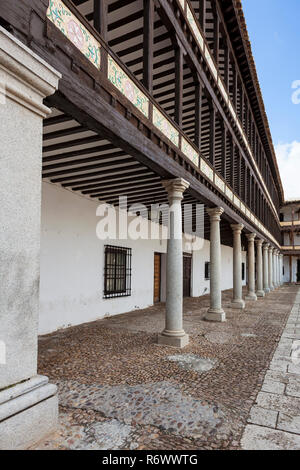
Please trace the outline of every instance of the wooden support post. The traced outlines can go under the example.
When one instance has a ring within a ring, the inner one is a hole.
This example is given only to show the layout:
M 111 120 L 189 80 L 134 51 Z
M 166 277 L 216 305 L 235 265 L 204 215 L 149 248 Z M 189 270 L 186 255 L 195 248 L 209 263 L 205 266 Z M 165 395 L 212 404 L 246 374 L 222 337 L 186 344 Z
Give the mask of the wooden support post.
M 182 127 L 183 102 L 183 51 L 181 45 L 177 45 L 175 52 L 175 114 L 174 118 L 176 123 L 181 127 Z
M 152 95 L 153 91 L 153 55 L 154 33 L 154 0 L 144 0 L 144 26 L 143 57 L 143 81 L 144 85 Z
M 107 0 L 94 0 L 94 28 L 98 31 L 105 41 L 107 41 L 107 23 L 108 15 Z
M 225 38 L 224 47 L 224 80 L 228 91 L 229 89 L 229 72 L 230 54 L 228 44 L 226 39 Z
M 219 62 L 219 52 L 220 34 L 220 22 L 219 18 L 218 13 L 215 9 L 213 9 L 214 19 L 214 55 L 217 65 Z
M 215 134 L 216 126 L 216 110 L 214 104 L 211 99 L 209 103 L 210 117 L 210 143 L 209 160 L 214 167 L 215 163 L 215 148 L 216 138 Z
M 222 156 L 221 154 L 222 161 L 222 165 L 221 170 L 222 176 L 223 176 L 225 180 L 227 175 L 226 169 L 226 165 L 227 147 L 227 130 L 226 125 L 225 125 L 222 120 L 221 126 L 222 136 Z
M 231 144 L 231 164 L 230 173 L 231 181 L 230 183 L 232 188 L 234 189 L 234 185 L 235 167 L 234 162 L 235 164 L 235 144 L 232 139 Z
M 197 77 L 197 83 L 195 89 L 195 142 L 196 146 L 200 149 L 201 145 L 201 133 L 202 113 L 202 109 L 203 89 L 203 85 L 199 77 Z
M 233 69 L 233 101 L 235 109 L 237 109 L 237 103 L 238 85 L 238 76 L 235 67 Z
M 206 0 L 199 0 L 199 22 L 201 26 L 204 33 L 205 35 L 206 13 Z

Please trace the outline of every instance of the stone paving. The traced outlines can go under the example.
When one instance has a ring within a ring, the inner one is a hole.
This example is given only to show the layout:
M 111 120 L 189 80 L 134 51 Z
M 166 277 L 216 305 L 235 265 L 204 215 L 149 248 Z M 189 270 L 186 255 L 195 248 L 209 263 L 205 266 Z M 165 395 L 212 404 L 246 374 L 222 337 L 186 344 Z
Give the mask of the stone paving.
M 286 434 L 294 436 L 299 422 L 299 409 L 297 403 L 300 388 L 295 364 L 286 362 L 294 340 L 298 338 L 299 316 L 293 306 L 299 287 L 285 286 L 254 302 L 248 302 L 244 312 L 230 309 L 231 291 L 223 293 L 223 303 L 228 322 L 222 324 L 205 322 L 203 318 L 209 304 L 208 296 L 184 300 L 184 327 L 192 342 L 183 351 L 155 345 L 156 336 L 164 327 L 164 304 L 159 304 L 145 310 L 137 311 L 60 331 L 39 339 L 39 373 L 47 375 L 58 385 L 60 402 L 60 425 L 57 433 L 35 447 L 41 449 L 138 449 L 157 450 L 234 449 L 247 448 L 265 427 L 274 434 L 273 441 L 283 448 L 293 448 L 298 442 Z
M 289 450 L 300 450 L 300 291 L 299 291 L 285 328 L 264 380 L 261 390 L 257 396 L 255 405 L 251 409 L 248 424 L 245 429 L 242 441 L 242 448 L 249 450 L 261 449 L 272 450 L 279 450 L 283 448 Z

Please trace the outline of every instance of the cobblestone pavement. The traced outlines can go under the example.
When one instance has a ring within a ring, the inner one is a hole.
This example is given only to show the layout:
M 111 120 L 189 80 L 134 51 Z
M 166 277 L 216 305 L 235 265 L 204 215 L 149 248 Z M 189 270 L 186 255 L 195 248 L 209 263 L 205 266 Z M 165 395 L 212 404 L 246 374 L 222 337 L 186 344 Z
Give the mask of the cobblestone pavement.
M 57 433 L 38 445 L 38 449 L 145 449 L 149 450 L 238 449 L 251 411 L 251 417 L 255 416 L 255 406 L 265 409 L 266 405 L 259 400 L 262 392 L 267 396 L 270 410 L 276 411 L 276 395 L 271 395 L 265 387 L 271 386 L 280 391 L 287 383 L 285 378 L 279 378 L 283 370 L 283 357 L 287 352 L 286 346 L 293 338 L 285 335 L 297 335 L 296 312 L 289 318 L 298 290 L 297 286 L 285 286 L 254 302 L 248 302 L 244 311 L 230 309 L 231 291 L 223 293 L 223 305 L 227 315 L 227 323 L 212 323 L 202 320 L 209 305 L 209 296 L 184 300 L 184 328 L 190 336 L 190 345 L 182 351 L 166 347 L 160 347 L 155 344 L 157 334 L 164 327 L 164 304 L 159 304 L 144 310 L 136 311 L 60 331 L 40 338 L 39 345 L 39 373 L 46 375 L 59 386 L 60 410 L 60 426 Z M 281 402 L 282 410 L 280 433 L 288 426 L 297 426 L 287 403 Z M 299 391 L 296 373 L 289 371 L 290 378 L 284 399 L 290 401 Z M 282 333 L 288 319 L 289 323 L 281 340 Z M 279 347 L 271 365 L 271 360 L 278 345 Z M 265 391 L 260 392 L 263 382 Z M 260 423 L 252 424 L 257 427 Z
M 251 410 L 242 440 L 242 448 L 248 450 L 262 449 L 273 450 L 279 450 L 283 448 L 287 450 L 300 450 L 300 290 L 299 292 L 287 323 L 275 353 L 266 374 L 261 390 L 258 395 L 255 404 Z

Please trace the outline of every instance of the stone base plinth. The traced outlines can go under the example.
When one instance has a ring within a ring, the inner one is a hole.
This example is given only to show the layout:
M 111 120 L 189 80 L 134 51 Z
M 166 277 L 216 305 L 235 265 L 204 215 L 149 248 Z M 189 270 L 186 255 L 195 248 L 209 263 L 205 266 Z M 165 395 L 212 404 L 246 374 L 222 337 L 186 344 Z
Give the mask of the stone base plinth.
M 167 346 L 177 348 L 182 348 L 186 347 L 189 343 L 189 335 L 185 334 L 184 336 L 167 336 L 163 334 L 159 334 L 157 340 L 157 344 L 163 346 Z
M 256 294 L 247 294 L 247 296 L 245 298 L 246 301 L 257 301 L 257 297 Z
M 243 309 L 245 308 L 245 304 L 244 300 L 240 299 L 242 300 L 233 300 L 231 303 L 230 307 L 234 309 Z
M 58 409 L 57 386 L 48 383 L 47 377 L 38 376 L 22 383 L 4 390 L 0 394 L 0 450 L 21 450 L 26 449 L 39 441 L 49 434 L 55 431 L 58 423 Z
M 256 293 L 257 297 L 265 297 L 266 294 L 265 293 L 262 289 L 261 291 L 257 291 Z
M 269 288 L 265 288 L 264 290 L 265 294 L 269 294 L 270 293 L 270 289 Z
M 207 321 L 214 322 L 226 322 L 226 315 L 224 311 L 223 310 L 219 310 L 209 309 L 206 314 L 204 319 Z

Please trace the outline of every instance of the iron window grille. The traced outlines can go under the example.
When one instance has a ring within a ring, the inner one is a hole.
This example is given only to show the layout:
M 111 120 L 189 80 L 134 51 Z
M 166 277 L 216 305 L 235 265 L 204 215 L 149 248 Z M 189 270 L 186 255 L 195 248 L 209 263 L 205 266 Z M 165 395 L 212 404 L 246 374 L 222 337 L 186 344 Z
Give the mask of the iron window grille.
M 242 281 L 245 281 L 245 263 L 242 263 Z
M 205 262 L 205 280 L 210 280 L 210 262 Z
M 132 253 L 132 249 L 107 245 L 105 247 L 104 285 L 104 298 L 126 297 L 131 295 L 131 276 L 132 270 L 131 265 Z

